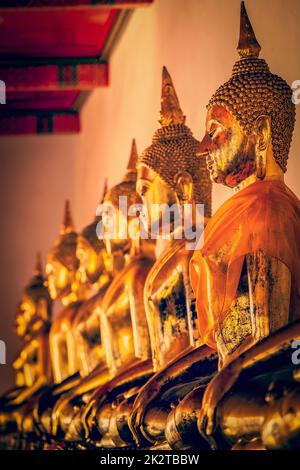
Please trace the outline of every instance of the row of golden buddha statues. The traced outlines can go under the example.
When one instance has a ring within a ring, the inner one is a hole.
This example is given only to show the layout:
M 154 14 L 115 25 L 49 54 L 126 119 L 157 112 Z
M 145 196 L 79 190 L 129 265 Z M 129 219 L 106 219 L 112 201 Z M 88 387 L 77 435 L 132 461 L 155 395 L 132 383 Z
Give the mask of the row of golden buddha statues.
M 184 238 L 172 237 L 160 244 L 153 240 L 134 237 L 99 239 L 96 232 L 99 216 L 78 235 L 74 228 L 68 203 L 58 241 L 48 255 L 45 275 L 39 259 L 34 276 L 25 288 L 16 316 L 16 331 L 24 343 L 14 365 L 17 386 L 1 397 L 0 426 L 2 448 L 35 449 L 143 448 L 176 449 L 275 449 L 300 447 L 300 369 L 292 358 L 292 345 L 300 336 L 300 202 L 284 183 L 284 179 L 295 120 L 295 106 L 292 101 L 292 91 L 284 80 L 271 73 L 265 60 L 259 58 L 260 49 L 242 1 L 240 36 L 238 47 L 239 59 L 235 64 L 231 78 L 217 90 L 208 104 L 205 136 L 199 143 L 187 126 L 169 72 L 163 68 L 160 126 L 153 136 L 152 144 L 139 156 L 133 141 L 129 163 L 123 181 L 111 188 L 105 188 L 103 201 L 118 210 L 118 198 L 125 195 L 131 204 L 141 201 L 148 207 L 152 204 L 205 204 L 204 245 L 195 251 L 187 250 Z M 233 195 L 211 216 L 212 181 L 233 188 Z M 55 319 L 51 319 L 52 301 L 60 298 L 64 308 Z

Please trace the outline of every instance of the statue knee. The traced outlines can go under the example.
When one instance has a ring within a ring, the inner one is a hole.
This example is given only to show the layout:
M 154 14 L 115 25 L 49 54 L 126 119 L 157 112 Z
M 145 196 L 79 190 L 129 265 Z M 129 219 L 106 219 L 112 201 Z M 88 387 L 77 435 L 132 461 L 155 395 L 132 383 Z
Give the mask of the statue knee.
M 112 416 L 113 411 L 112 406 L 113 405 L 109 402 L 102 404 L 99 408 L 97 406 L 95 411 L 96 415 L 96 421 L 98 430 L 101 436 L 103 436 L 109 431 L 110 423 Z
M 165 433 L 167 441 L 171 448 L 179 450 L 192 449 L 196 448 L 202 450 L 210 448 L 206 440 L 201 437 L 197 425 L 198 417 L 202 404 L 202 399 L 204 391 L 203 387 L 192 390 L 189 394 L 188 393 L 185 397 L 177 406 L 173 406 L 173 408 L 167 419 Z
M 132 409 L 135 395 L 132 396 L 123 400 L 113 409 L 113 413 L 111 419 L 111 423 L 110 430 L 112 439 L 116 446 L 122 446 L 126 445 L 129 446 L 133 446 L 135 441 L 132 433 L 129 426 L 129 419 Z
M 82 413 L 80 409 L 74 416 L 69 426 L 65 436 L 65 440 L 69 442 L 78 442 L 83 441 L 85 436 L 83 423 L 82 420 Z
M 300 386 L 296 387 L 296 388 L 272 403 L 271 408 L 265 419 L 261 432 L 262 441 L 266 448 L 271 450 L 276 449 L 296 449 L 299 447 L 300 431 Z
M 161 442 L 165 440 L 165 431 L 167 420 L 169 414 L 171 409 L 169 403 L 162 402 L 158 403 L 147 410 L 144 417 L 143 426 L 143 432 L 145 436 L 148 440 L 154 444 Z
M 165 440 L 165 427 L 170 408 L 169 404 L 164 402 L 157 402 L 157 403 L 147 407 L 145 410 L 140 407 L 134 405 L 129 417 L 128 422 L 129 427 L 134 437 L 136 445 L 146 447 Z
M 56 432 L 53 431 L 54 434 L 58 434 L 60 430 L 61 431 L 62 431 L 64 435 L 68 432 L 69 428 L 74 417 L 76 413 L 76 411 L 78 411 L 76 407 L 72 406 L 72 404 L 70 401 L 66 401 L 60 409 L 58 422 L 59 424 L 59 428 L 55 430 Z M 53 418 L 52 419 L 54 422 Z

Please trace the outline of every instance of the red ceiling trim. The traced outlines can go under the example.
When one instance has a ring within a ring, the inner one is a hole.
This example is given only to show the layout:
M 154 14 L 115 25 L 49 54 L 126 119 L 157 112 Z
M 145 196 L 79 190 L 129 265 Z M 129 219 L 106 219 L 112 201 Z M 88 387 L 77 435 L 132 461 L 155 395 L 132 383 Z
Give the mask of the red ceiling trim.
M 77 112 L 70 113 L 66 112 L 55 111 L 50 113 L 37 113 L 2 115 L 0 113 L 0 135 L 18 135 L 41 134 L 52 134 L 75 133 L 80 133 L 80 119 Z
M 79 63 L 70 65 L 61 63 L 54 65 L 39 65 L 0 67 L 0 79 L 4 81 L 6 85 L 7 92 L 44 91 L 67 90 L 90 90 L 96 88 L 108 86 L 109 79 L 108 74 L 108 63 Z
M 61 10 L 61 13 L 79 11 L 88 15 L 95 9 L 103 7 L 113 15 L 114 21 L 109 26 L 110 31 L 106 38 L 105 44 L 101 48 L 101 59 L 91 54 L 77 53 L 88 57 L 54 57 L 60 53 L 51 53 L 52 57 L 27 57 L 19 51 L 17 55 L 3 56 L 0 62 L 0 79 L 5 82 L 8 95 L 15 93 L 16 101 L 22 104 L 20 97 L 26 98 L 32 92 L 38 94 L 57 93 L 61 96 L 65 93 L 80 92 L 80 96 L 86 96 L 91 89 L 108 86 L 109 82 L 109 70 L 107 61 L 111 51 L 120 32 L 125 26 L 132 9 L 150 5 L 154 0 L 0 0 L 0 10 L 1 16 L 19 11 L 26 14 L 30 11 L 38 10 L 38 14 L 51 14 L 53 10 Z M 0 135 L 60 134 L 80 132 L 80 117 L 78 113 L 78 107 L 84 100 L 77 99 L 76 103 L 67 108 L 60 106 L 59 101 L 50 109 L 39 106 L 41 99 L 31 108 L 24 109 L 7 105 L 0 108 Z
M 27 8 L 53 8 L 76 7 L 89 7 L 89 6 L 116 8 L 120 9 L 123 8 L 134 8 L 146 6 L 152 4 L 154 0 L 2 0 L 1 3 L 0 9 Z

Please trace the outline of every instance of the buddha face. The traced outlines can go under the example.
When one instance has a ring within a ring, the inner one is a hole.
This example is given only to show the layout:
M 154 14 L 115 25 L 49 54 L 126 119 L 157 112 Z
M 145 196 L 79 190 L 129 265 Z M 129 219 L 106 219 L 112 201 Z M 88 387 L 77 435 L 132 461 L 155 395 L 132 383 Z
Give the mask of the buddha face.
M 212 106 L 207 113 L 206 126 L 206 133 L 200 145 L 198 153 L 207 155 L 207 164 L 211 177 L 212 181 L 223 184 L 232 188 L 238 185 L 242 181 L 256 171 L 255 154 L 255 146 L 256 140 L 254 135 L 247 136 L 244 131 L 234 116 L 224 106 Z
M 103 249 L 98 254 L 87 240 L 83 236 L 79 236 L 77 242 L 76 252 L 76 256 L 79 261 L 79 270 L 81 277 L 81 282 L 85 282 L 87 278 L 87 280 L 93 283 L 97 281 L 102 272 L 104 267 L 103 262 Z
M 171 206 L 174 204 L 179 204 L 179 200 L 175 191 L 153 170 L 142 164 L 138 166 L 136 190 L 143 202 L 148 214 L 148 228 L 154 223 L 159 222 L 161 228 L 161 222 L 163 218 L 163 214 L 161 210 L 158 214 L 153 211 L 152 205 L 159 205 L 164 204 L 167 206 Z M 158 215 L 159 220 L 155 220 Z
M 105 202 L 106 206 L 111 206 L 115 212 L 113 233 L 106 233 L 103 240 L 105 247 L 105 254 L 103 258 L 104 262 L 105 269 L 107 273 L 114 274 L 118 272 L 123 268 L 124 264 L 124 254 L 129 251 L 130 245 L 130 241 L 127 235 L 126 226 L 125 227 L 126 221 L 124 215 L 116 208 L 112 204 Z M 106 217 L 104 215 L 102 219 L 105 227 L 106 223 L 111 224 L 105 221 Z M 122 230 L 121 228 L 123 225 L 124 235 L 121 234 Z
M 102 216 L 102 221 L 105 235 L 103 240 L 107 251 L 108 257 L 119 251 L 123 251 L 128 245 L 129 241 L 127 236 L 127 232 L 128 222 L 127 216 L 120 208 L 109 201 L 105 201 L 105 207 L 106 209 Z
M 49 292 L 51 299 L 55 299 L 64 295 L 68 291 L 71 286 L 71 281 L 70 274 L 67 268 L 58 261 L 54 260 L 50 260 L 46 265 L 46 272 Z

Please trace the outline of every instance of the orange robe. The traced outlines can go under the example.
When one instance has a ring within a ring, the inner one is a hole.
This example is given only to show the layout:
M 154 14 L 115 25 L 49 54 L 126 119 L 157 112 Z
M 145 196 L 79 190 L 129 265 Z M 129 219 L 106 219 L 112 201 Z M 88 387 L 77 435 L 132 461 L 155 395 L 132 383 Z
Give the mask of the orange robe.
M 300 201 L 287 187 L 283 182 L 275 180 L 265 180 L 256 182 L 237 193 L 222 205 L 208 223 L 199 244 L 202 248 L 196 250 L 191 258 L 190 267 L 190 276 L 191 284 L 196 296 L 196 303 L 199 319 L 200 335 L 204 343 L 215 349 L 216 345 L 214 337 L 215 329 L 219 321 L 225 317 L 236 295 L 245 256 L 260 250 L 267 256 L 277 258 L 289 268 L 292 278 L 292 298 L 295 305 L 291 306 L 292 320 L 300 316 L 300 312 L 297 313 L 296 305 L 300 306 Z

